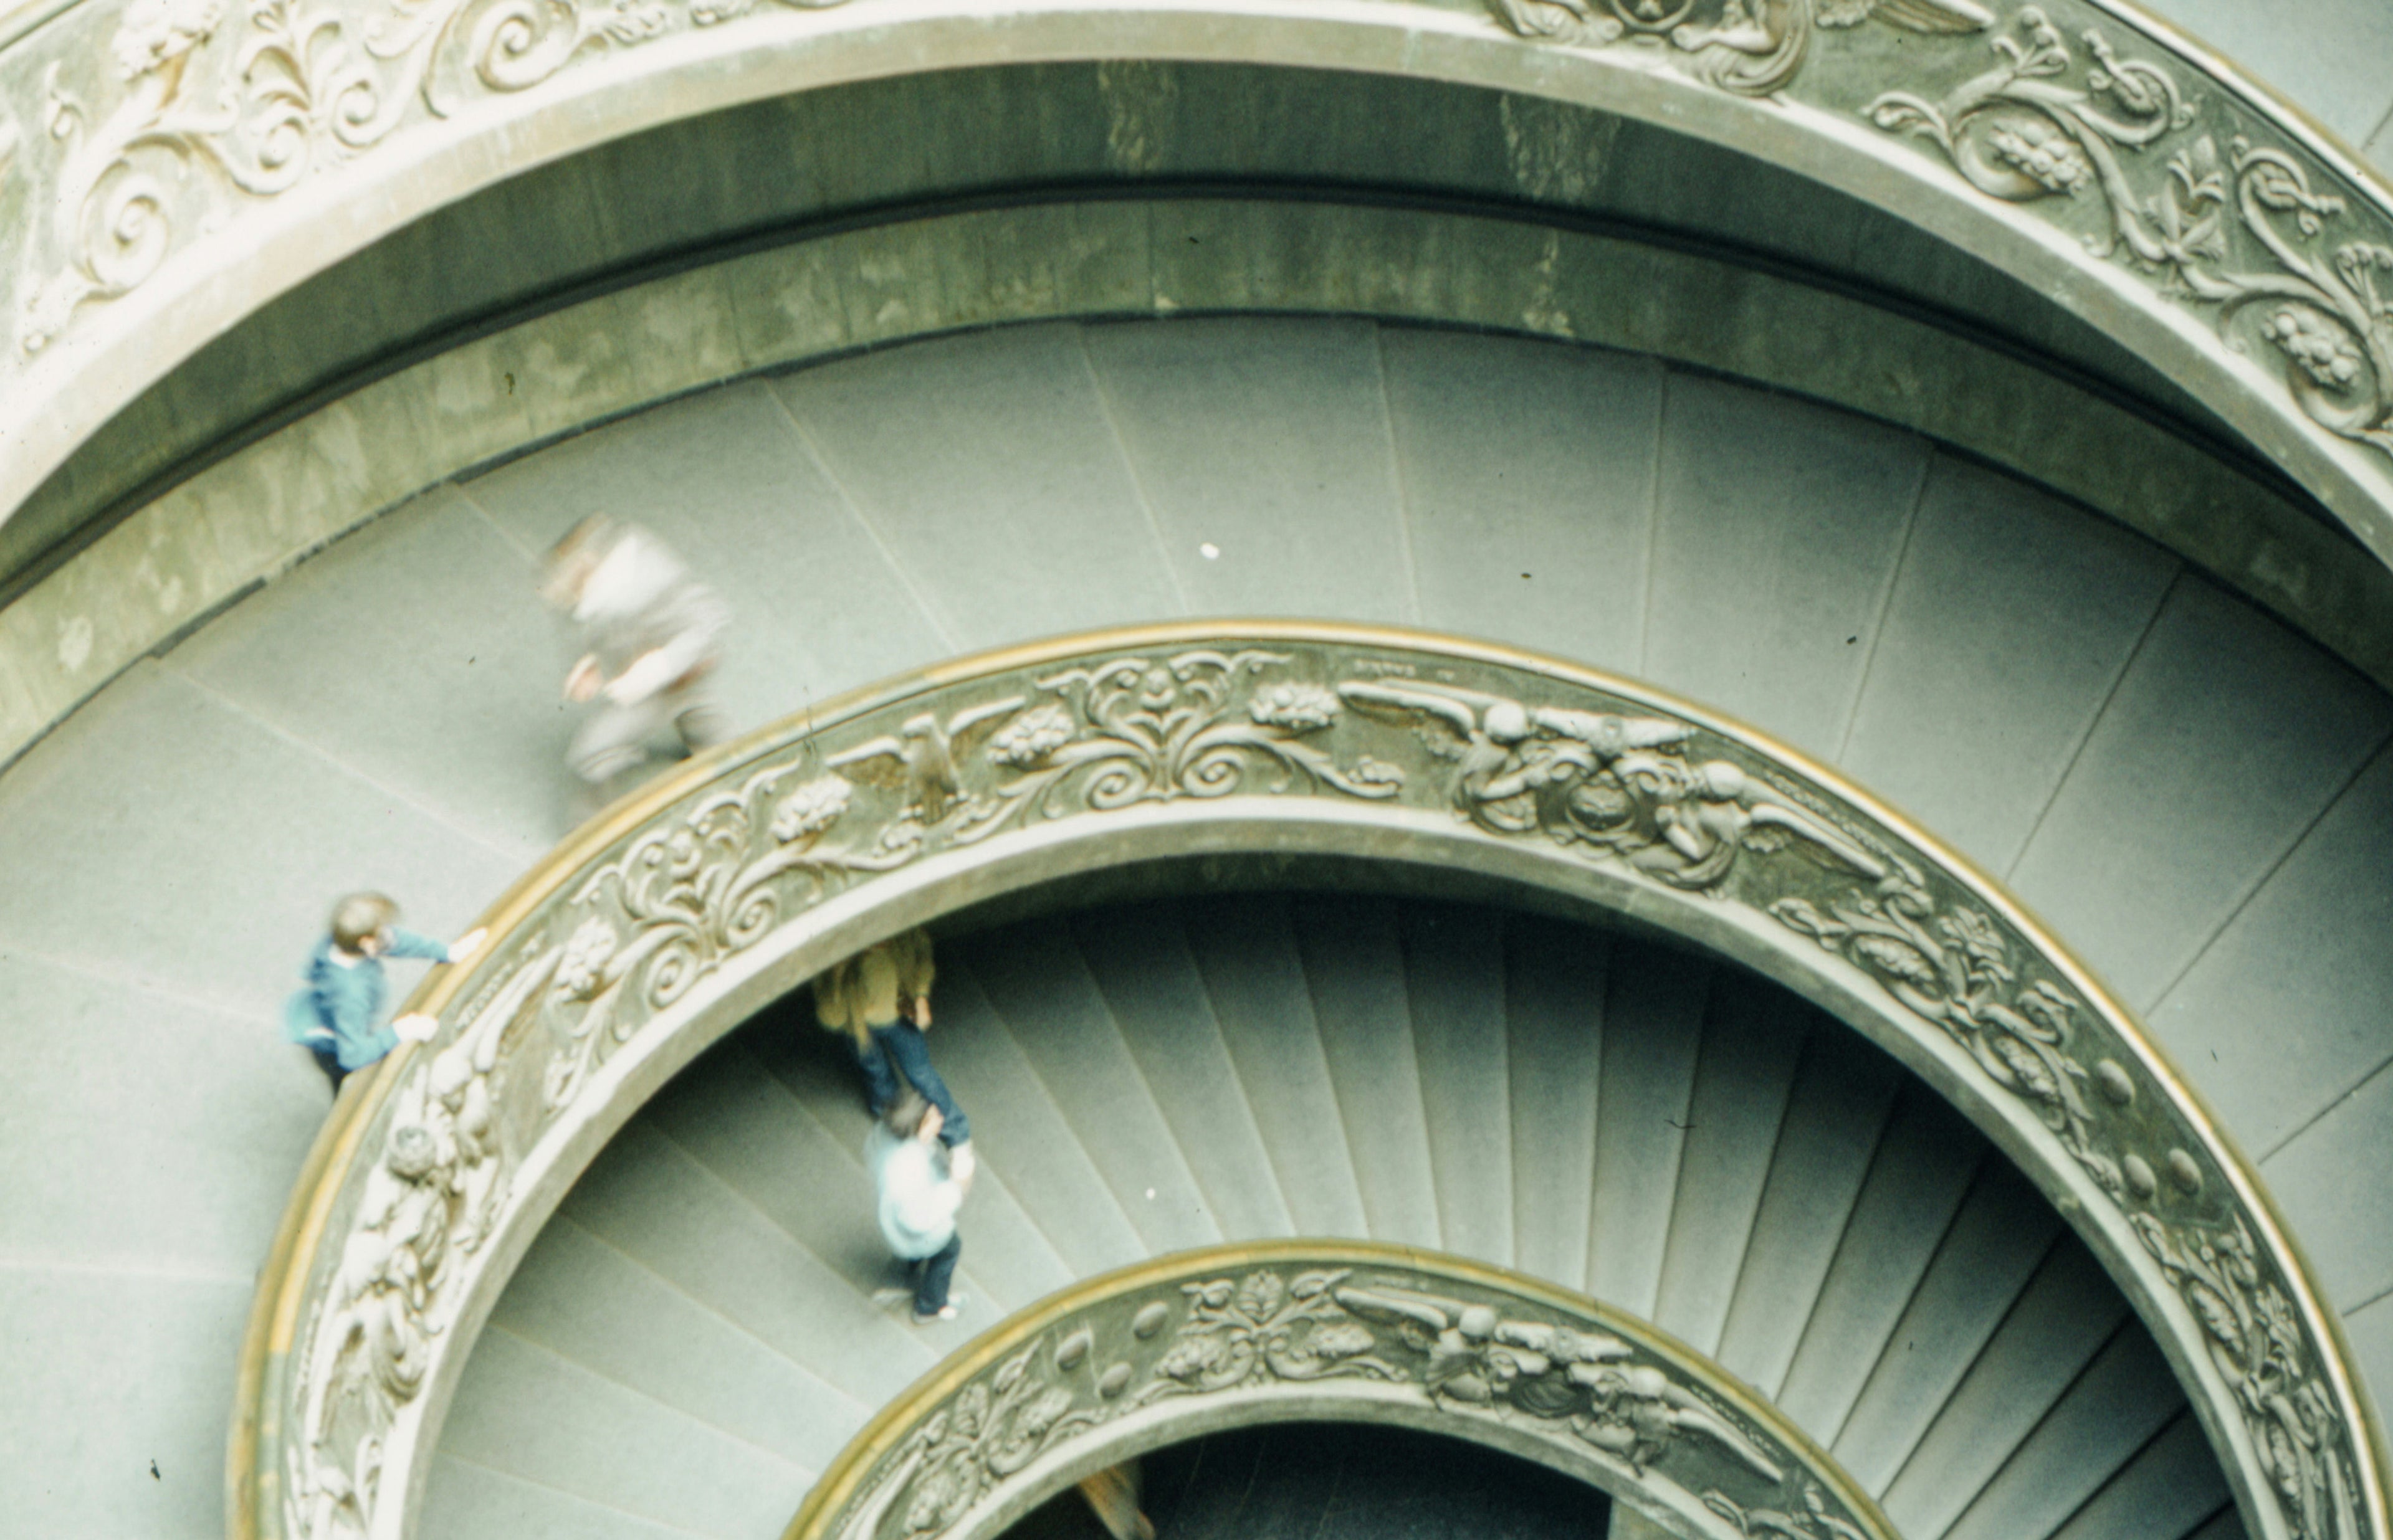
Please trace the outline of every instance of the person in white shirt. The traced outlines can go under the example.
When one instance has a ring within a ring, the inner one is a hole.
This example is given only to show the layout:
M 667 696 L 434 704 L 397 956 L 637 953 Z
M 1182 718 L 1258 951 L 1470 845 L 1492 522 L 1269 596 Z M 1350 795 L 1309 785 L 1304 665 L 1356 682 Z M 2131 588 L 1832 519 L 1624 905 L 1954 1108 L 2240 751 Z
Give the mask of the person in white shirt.
M 705 685 L 719 659 L 721 636 L 728 622 L 728 609 L 656 536 L 639 528 L 595 514 L 575 526 L 550 552 L 543 594 L 581 629 L 587 649 L 570 670 L 564 688 L 569 700 L 599 702 L 567 750 L 569 767 L 595 794 L 646 758 L 646 741 L 671 724 L 692 754 L 728 736 L 726 724 Z
M 939 1142 L 944 1117 L 918 1092 L 908 1087 L 893 1100 L 870 1134 L 865 1155 L 875 1183 L 878 1220 L 886 1243 L 912 1274 L 914 1321 L 918 1325 L 958 1317 L 961 1296 L 951 1295 L 949 1286 L 961 1248 L 955 1218 L 975 1170 L 969 1144 L 948 1151 Z

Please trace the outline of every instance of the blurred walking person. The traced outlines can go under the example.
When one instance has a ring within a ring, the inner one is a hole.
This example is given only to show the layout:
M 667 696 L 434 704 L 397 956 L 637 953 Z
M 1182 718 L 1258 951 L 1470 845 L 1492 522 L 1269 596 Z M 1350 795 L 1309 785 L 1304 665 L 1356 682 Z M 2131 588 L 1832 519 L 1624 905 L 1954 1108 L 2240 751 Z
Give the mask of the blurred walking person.
M 569 672 L 564 691 L 569 701 L 599 703 L 572 738 L 566 760 L 579 785 L 578 815 L 585 816 L 606 803 L 611 781 L 646 762 L 648 741 L 672 726 L 687 753 L 694 753 L 728 737 L 727 721 L 713 700 L 706 682 L 719 662 L 721 639 L 730 619 L 727 607 L 713 591 L 696 580 L 660 538 L 636 526 L 595 514 L 577 524 L 550 550 L 542 593 L 581 630 L 585 650 Z

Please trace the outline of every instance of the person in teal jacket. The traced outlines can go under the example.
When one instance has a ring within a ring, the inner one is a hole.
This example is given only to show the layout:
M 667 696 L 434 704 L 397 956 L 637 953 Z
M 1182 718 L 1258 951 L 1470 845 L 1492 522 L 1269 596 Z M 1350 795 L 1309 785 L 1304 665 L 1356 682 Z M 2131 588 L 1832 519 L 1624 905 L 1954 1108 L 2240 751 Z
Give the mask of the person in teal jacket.
M 346 1076 L 379 1061 L 402 1040 L 427 1040 L 437 1024 L 429 1015 L 406 1015 L 386 1025 L 377 1025 L 387 989 L 382 959 L 391 957 L 453 962 L 464 960 L 478 946 L 485 933 L 478 928 L 449 946 L 397 927 L 398 906 L 383 894 L 362 893 L 344 896 L 334 907 L 329 933 L 317 945 L 302 972 L 307 985 L 287 1000 L 284 1020 L 285 1038 L 308 1048 L 327 1077 L 335 1097 Z

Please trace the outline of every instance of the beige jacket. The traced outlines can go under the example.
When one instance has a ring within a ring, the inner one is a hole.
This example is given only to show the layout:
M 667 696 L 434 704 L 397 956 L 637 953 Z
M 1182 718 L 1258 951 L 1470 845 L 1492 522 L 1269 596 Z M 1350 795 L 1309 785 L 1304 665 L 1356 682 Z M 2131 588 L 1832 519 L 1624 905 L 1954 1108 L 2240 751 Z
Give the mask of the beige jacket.
M 917 928 L 879 944 L 833 966 L 812 981 L 818 1021 L 828 1030 L 846 1032 L 861 1043 L 867 1040 L 871 1028 L 895 1023 L 915 999 L 928 998 L 935 976 L 932 942 L 926 932 Z

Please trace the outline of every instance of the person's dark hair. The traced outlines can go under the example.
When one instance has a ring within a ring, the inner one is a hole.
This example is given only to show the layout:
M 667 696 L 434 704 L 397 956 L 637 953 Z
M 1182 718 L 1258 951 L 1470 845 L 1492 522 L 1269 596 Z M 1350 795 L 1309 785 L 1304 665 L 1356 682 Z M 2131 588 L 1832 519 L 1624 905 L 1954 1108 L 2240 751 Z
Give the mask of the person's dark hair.
M 908 1087 L 902 1090 L 884 1110 L 882 1121 L 890 1133 L 901 1140 L 915 1138 L 929 1109 L 929 1103 L 916 1090 Z
M 369 892 L 349 894 L 338 901 L 333 912 L 330 927 L 333 943 L 346 952 L 358 952 L 364 942 L 396 922 L 399 911 L 394 901 L 381 894 Z

